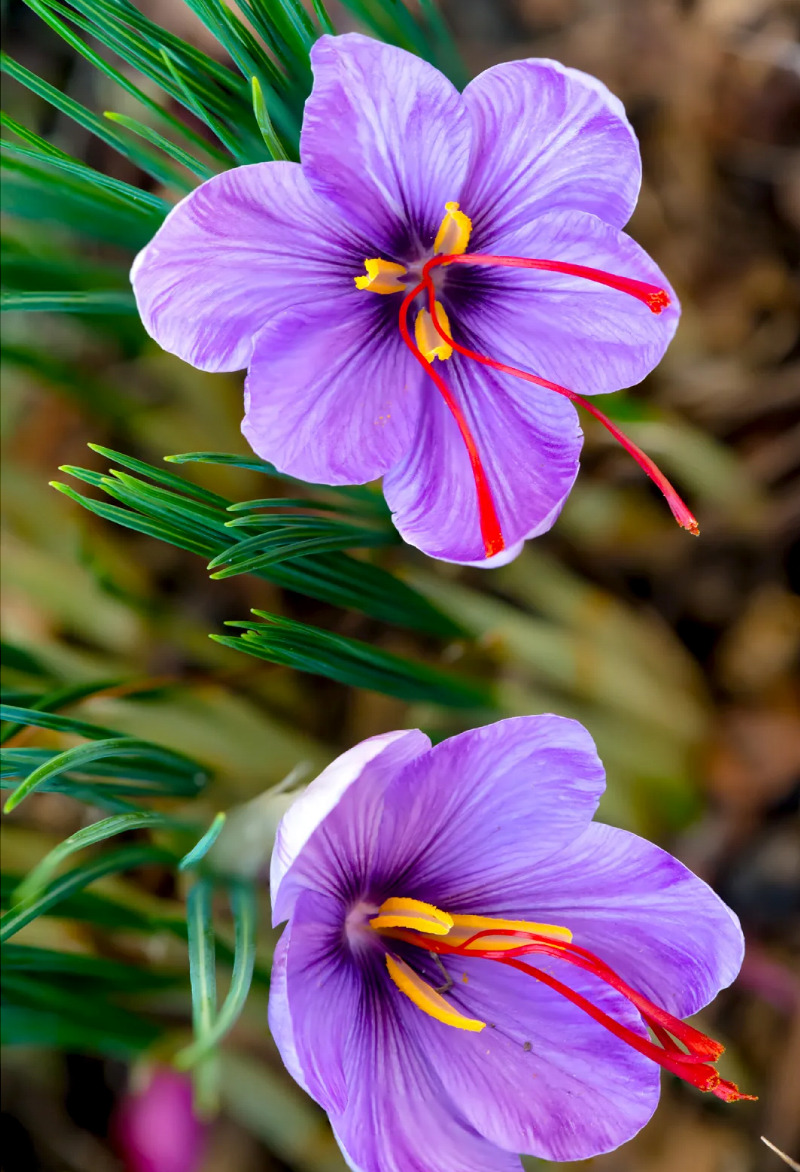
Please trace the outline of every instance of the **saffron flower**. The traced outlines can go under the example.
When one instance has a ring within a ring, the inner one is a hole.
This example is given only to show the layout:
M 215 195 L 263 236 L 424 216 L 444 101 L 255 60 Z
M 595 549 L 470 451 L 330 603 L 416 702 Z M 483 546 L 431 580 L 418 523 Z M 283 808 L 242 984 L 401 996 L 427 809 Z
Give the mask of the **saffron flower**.
M 290 808 L 279 827 L 270 868 L 274 923 L 287 922 L 275 953 L 270 996 L 270 1026 L 290 1074 L 325 1108 L 349 1165 L 358 1172 L 519 1172 L 518 1151 L 556 1160 L 582 1159 L 613 1149 L 644 1126 L 658 1103 L 660 1066 L 728 1102 L 743 1096 L 712 1067 L 723 1047 L 680 1019 L 696 1012 L 734 979 L 741 965 L 744 941 L 737 919 L 711 889 L 670 855 L 630 833 L 591 821 L 604 786 L 604 772 L 588 732 L 572 720 L 546 715 L 508 719 L 432 746 L 419 730 L 394 732 L 365 741 L 335 760 Z
M 357 34 L 321 37 L 310 50 L 315 83 L 305 108 L 298 163 L 277 161 L 234 168 L 204 183 L 177 205 L 134 264 L 131 277 L 144 326 L 162 347 L 205 371 L 247 369 L 245 436 L 256 453 L 293 477 L 332 485 L 370 482 L 380 477 L 400 535 L 432 556 L 462 563 L 498 564 L 516 557 L 524 541 L 552 527 L 577 475 L 582 436 L 573 399 L 599 417 L 663 490 L 679 523 L 696 533 L 695 519 L 654 464 L 583 397 L 635 385 L 659 362 L 676 328 L 680 307 L 659 267 L 622 229 L 636 204 L 641 175 L 638 143 L 621 104 L 597 79 L 552 61 L 533 59 L 501 64 L 482 73 L 461 94 L 433 66 L 404 51 Z

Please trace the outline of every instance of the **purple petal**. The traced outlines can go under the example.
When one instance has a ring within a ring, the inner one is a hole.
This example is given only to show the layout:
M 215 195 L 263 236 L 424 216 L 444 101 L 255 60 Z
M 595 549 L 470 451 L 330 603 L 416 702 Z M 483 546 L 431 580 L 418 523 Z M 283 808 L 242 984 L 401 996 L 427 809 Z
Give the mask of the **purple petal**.
M 583 835 L 533 869 L 521 865 L 516 881 L 509 878 L 488 895 L 481 914 L 554 923 L 570 928 L 576 944 L 593 951 L 633 987 L 676 1017 L 687 1017 L 709 1003 L 721 989 L 732 983 L 742 965 L 744 942 L 737 918 L 711 888 L 665 851 L 628 832 L 594 822 Z
M 385 791 L 380 837 L 374 848 L 373 876 L 380 877 L 379 891 L 423 899 L 454 913 L 481 913 L 487 897 L 495 899 L 507 880 L 516 880 L 520 874 L 534 874 L 542 861 L 581 835 L 590 822 L 605 786 L 605 775 L 589 733 L 575 721 L 549 714 L 508 719 L 452 737 L 412 760 Z
M 478 339 L 472 348 L 585 395 L 614 391 L 637 384 L 659 363 L 677 328 L 680 310 L 676 296 L 657 265 L 629 236 L 582 211 L 549 214 L 496 241 L 495 254 L 576 263 L 665 288 L 672 303 L 658 315 L 629 294 L 580 278 L 556 273 L 518 269 L 469 269 L 465 281 L 481 291 L 459 309 L 458 323 Z M 516 381 L 510 376 L 501 376 L 503 382 Z
M 518 554 L 522 541 L 548 530 L 555 521 L 577 475 L 582 436 L 574 406 L 559 395 L 495 373 L 456 354 L 438 367 L 464 412 L 486 472 L 507 549 L 491 564 L 502 564 Z M 466 446 L 452 415 L 433 383 L 427 379 L 415 435 L 406 457 L 386 474 L 383 490 L 403 539 L 434 557 L 456 562 L 482 563 L 485 556 L 475 482 Z M 479 346 L 478 340 L 464 337 L 463 328 L 459 332 L 466 345 Z
M 470 170 L 462 192 L 462 209 L 474 219 L 473 250 L 498 252 L 495 239 L 550 211 L 575 209 L 590 212 L 610 224 L 623 227 L 635 207 L 641 180 L 641 165 L 637 140 L 620 101 L 597 79 L 553 61 L 532 59 L 501 64 L 483 72 L 463 92 L 473 127 Z
M 357 291 L 353 286 L 334 301 L 316 301 L 273 317 L 257 337 L 246 385 L 243 433 L 257 454 L 275 464 L 280 470 L 307 481 L 330 484 L 364 483 L 378 478 L 403 457 L 412 442 L 424 374 L 403 342 L 396 324 L 396 307 L 379 295 Z
M 322 36 L 310 50 L 315 84 L 306 104 L 301 139 L 302 168 L 312 186 L 373 242 L 364 258 L 381 255 L 403 259 L 408 253 L 430 248 L 445 213 L 445 202 L 458 199 L 467 166 L 470 137 L 469 119 L 462 96 L 434 67 L 410 53 L 356 33 L 337 37 Z
M 405 764 L 430 747 L 430 740 L 418 730 L 401 730 L 365 740 L 336 759 L 313 781 L 288 810 L 279 825 L 271 862 L 270 881 L 274 924 L 278 924 L 290 916 L 298 893 L 306 887 L 342 896 L 357 879 L 370 853 L 382 812 L 381 798 L 384 789 Z
M 271 315 L 292 305 L 351 290 L 367 245 L 331 206 L 315 195 L 297 164 L 273 162 L 233 168 L 201 185 L 174 208 L 156 234 L 135 260 L 130 276 L 145 329 L 163 348 L 201 369 L 212 371 L 235 370 L 248 366 L 254 337 Z
M 496 962 L 473 958 L 443 957 L 444 966 L 455 983 L 445 998 L 466 1015 L 492 1024 L 477 1035 L 438 1024 L 419 1012 L 407 1020 L 417 1045 L 458 1108 L 481 1134 L 502 1148 L 553 1160 L 581 1160 L 606 1152 L 629 1140 L 650 1118 L 659 1100 L 660 1068 L 619 1039 L 562 996 L 530 976 Z M 533 956 L 525 959 L 571 987 L 634 1032 L 647 1036 L 640 1017 L 628 1001 L 595 978 L 559 960 Z M 433 984 L 441 981 L 427 957 L 415 966 Z
M 417 1046 L 408 1023 L 421 1013 L 392 985 L 385 968 L 383 948 L 377 940 L 368 957 L 354 958 L 343 946 L 341 905 L 308 891 L 297 900 L 285 955 L 286 976 L 284 990 L 270 996 L 270 1017 L 279 1047 L 292 1074 L 299 1062 L 303 1085 L 329 1112 L 336 1136 L 351 1166 L 366 1172 L 463 1172 L 519 1172 L 518 1160 L 483 1139 L 455 1108 Z

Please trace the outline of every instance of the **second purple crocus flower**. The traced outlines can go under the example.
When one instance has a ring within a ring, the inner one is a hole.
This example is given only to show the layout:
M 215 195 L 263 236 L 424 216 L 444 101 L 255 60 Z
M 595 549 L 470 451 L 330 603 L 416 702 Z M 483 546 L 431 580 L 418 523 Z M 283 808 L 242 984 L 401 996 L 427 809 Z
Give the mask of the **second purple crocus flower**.
M 361 743 L 333 762 L 289 809 L 278 830 L 270 871 L 274 921 L 287 923 L 275 954 L 270 995 L 270 1025 L 288 1071 L 326 1110 L 350 1168 L 363 1172 L 520 1172 L 517 1151 L 557 1160 L 581 1160 L 612 1149 L 632 1137 L 650 1118 L 658 1102 L 660 1066 L 726 1102 L 745 1097 L 712 1066 L 723 1047 L 684 1021 L 733 980 L 742 964 L 743 938 L 737 919 L 710 888 L 670 855 L 633 834 L 591 821 L 606 780 L 591 737 L 576 721 L 545 715 L 505 720 L 432 746 L 419 730 L 389 733 Z
M 132 281 L 145 327 L 161 345 L 204 371 L 247 369 L 245 435 L 256 452 L 283 471 L 307 481 L 330 484 L 364 483 L 380 477 L 401 536 L 434 557 L 465 563 L 497 564 L 515 557 L 524 542 L 552 526 L 576 478 L 582 436 L 572 399 L 635 385 L 659 362 L 676 328 L 679 312 L 675 296 L 656 264 L 622 229 L 635 206 L 640 183 L 640 151 L 621 104 L 598 80 L 549 60 L 526 60 L 499 65 L 478 76 L 461 95 L 434 67 L 408 53 L 357 34 L 321 38 L 310 51 L 315 83 L 305 108 L 300 164 L 273 162 L 235 168 L 206 182 L 179 204 L 133 265 Z M 654 465 L 610 426 L 663 489 L 680 523 L 694 531 L 696 523 Z

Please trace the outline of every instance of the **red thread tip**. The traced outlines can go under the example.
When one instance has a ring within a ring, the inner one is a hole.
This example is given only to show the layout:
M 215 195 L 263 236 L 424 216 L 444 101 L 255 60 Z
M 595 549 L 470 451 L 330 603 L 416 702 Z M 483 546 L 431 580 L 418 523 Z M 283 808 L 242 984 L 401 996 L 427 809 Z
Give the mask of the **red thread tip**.
M 664 289 L 659 289 L 658 291 L 649 295 L 647 299 L 647 305 L 654 314 L 659 314 L 671 304 L 671 299 Z

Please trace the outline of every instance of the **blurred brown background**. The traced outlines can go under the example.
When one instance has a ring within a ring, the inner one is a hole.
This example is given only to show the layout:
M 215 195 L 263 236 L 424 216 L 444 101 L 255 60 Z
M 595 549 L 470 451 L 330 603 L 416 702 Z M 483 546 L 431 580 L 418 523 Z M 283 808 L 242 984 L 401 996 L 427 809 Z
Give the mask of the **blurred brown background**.
M 158 463 L 165 453 L 201 449 L 240 451 L 241 378 L 194 373 L 126 330 L 37 315 L 7 327 L 15 343 L 45 338 L 49 353 L 78 362 L 84 377 L 70 389 L 15 366 L 4 381 L 4 612 L 5 634 L 40 655 L 67 680 L 124 674 L 161 681 L 160 700 L 100 699 L 85 706 L 85 716 L 172 744 L 213 762 L 221 775 L 209 810 L 251 798 L 302 760 L 315 768 L 362 737 L 406 724 L 457 732 L 460 718 L 247 660 L 208 642 L 206 633 L 260 605 L 402 651 L 467 665 L 499 682 L 505 713 L 554 709 L 585 719 L 610 770 L 604 818 L 658 839 L 711 883 L 742 917 L 749 949 L 741 977 L 700 1019 L 728 1048 L 726 1073 L 761 1098 L 729 1107 L 667 1079 L 657 1117 L 631 1145 L 587 1164 L 599 1172 L 778 1172 L 781 1162 L 757 1141 L 761 1134 L 800 1157 L 800 726 L 796 670 L 800 635 L 796 545 L 800 512 L 800 285 L 800 8 L 773 0 L 451 0 L 444 7 L 471 72 L 518 56 L 549 56 L 597 75 L 623 99 L 641 141 L 646 181 L 630 230 L 665 269 L 684 303 L 680 331 L 660 368 L 617 409 L 626 431 L 673 477 L 702 522 L 698 541 L 679 531 L 634 464 L 588 421 L 582 476 L 558 525 L 509 568 L 489 574 L 428 563 L 407 550 L 394 561 L 410 579 L 480 634 L 477 645 L 437 647 L 248 578 L 210 583 L 200 559 L 88 518 L 46 487 L 60 463 L 105 466 L 83 447 L 90 439 Z M 302 1172 L 342 1167 L 317 1112 L 284 1074 L 266 1033 L 263 998 L 255 997 L 236 1034 L 223 1115 L 214 1128 L 202 1172 Z M 60 1061 L 17 1051 L 8 1057 L 3 1106 L 10 1131 L 3 1172 L 35 1167 L 101 1172 L 120 1167 L 106 1141 L 109 1115 L 127 1075 L 113 1063 L 79 1055 Z M 4 6 L 7 51 L 95 109 L 124 107 L 20 3 Z M 47 794 L 13 821 L 5 845 L 22 867 L 78 824 L 67 802 Z M 130 165 L 11 86 L 9 111 L 107 172 L 137 182 Z M 178 0 L 140 0 L 149 15 L 213 52 L 218 47 Z M 238 497 L 263 495 L 263 482 L 227 468 L 198 472 L 203 483 Z M 49 942 L 64 946 L 63 929 L 51 920 Z M 338 28 L 354 26 L 330 4 Z

